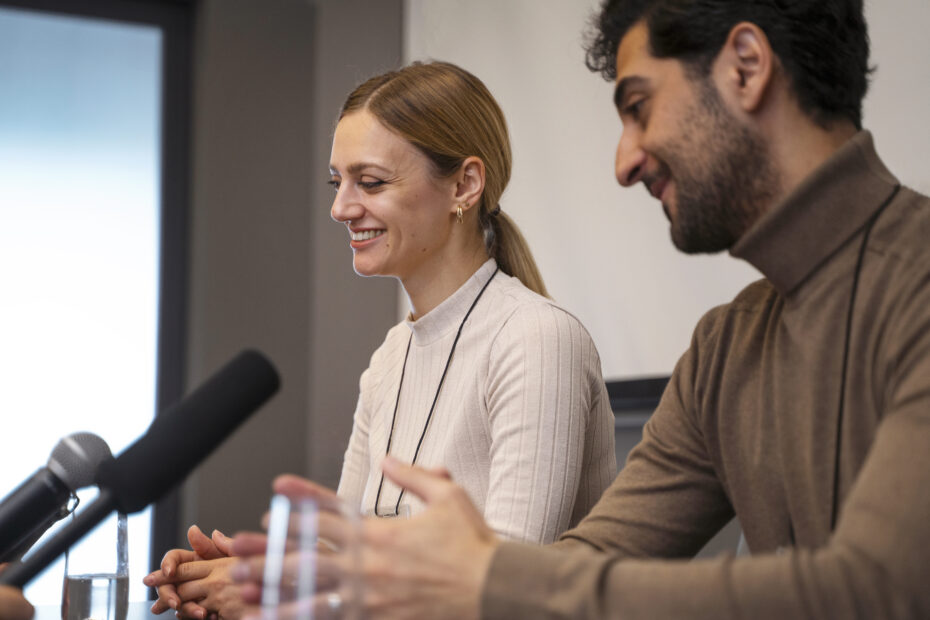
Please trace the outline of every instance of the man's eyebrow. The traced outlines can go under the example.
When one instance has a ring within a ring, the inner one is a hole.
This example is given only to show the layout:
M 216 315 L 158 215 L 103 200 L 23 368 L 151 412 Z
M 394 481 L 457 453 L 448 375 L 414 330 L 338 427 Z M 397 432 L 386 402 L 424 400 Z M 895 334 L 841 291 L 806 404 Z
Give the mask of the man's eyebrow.
M 349 174 L 357 174 L 366 169 L 371 168 L 376 168 L 386 173 L 391 171 L 381 165 L 371 162 L 357 162 L 347 166 L 346 172 Z M 338 174 L 338 170 L 334 166 L 330 165 L 329 170 L 331 174 Z
M 648 83 L 648 79 L 640 76 L 630 76 L 622 79 L 618 82 L 614 92 L 614 96 L 613 98 L 615 107 L 619 110 L 621 107 L 626 95 L 626 91 L 631 87 L 642 86 Z

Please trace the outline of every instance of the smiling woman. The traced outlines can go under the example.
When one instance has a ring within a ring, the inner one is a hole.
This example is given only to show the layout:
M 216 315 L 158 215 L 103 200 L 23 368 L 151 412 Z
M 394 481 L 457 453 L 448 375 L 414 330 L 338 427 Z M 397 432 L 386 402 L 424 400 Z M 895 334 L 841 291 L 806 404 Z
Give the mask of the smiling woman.
M 418 220 L 442 214 L 448 224 L 454 211 L 458 223 L 466 224 L 459 232 L 452 231 L 452 244 L 443 251 L 447 254 L 468 253 L 471 260 L 460 266 L 463 272 L 474 273 L 473 261 L 494 258 L 505 273 L 518 277 L 530 289 L 547 297 L 545 286 L 523 236 L 508 216 L 500 211 L 498 202 L 509 180 L 512 166 L 510 145 L 503 113 L 483 83 L 471 74 L 450 63 L 414 63 L 400 71 L 375 76 L 354 90 L 343 105 L 333 144 L 332 183 L 338 188 L 341 180 L 339 158 L 365 157 L 345 164 L 361 189 L 371 191 L 395 182 L 431 207 L 429 212 L 417 211 Z M 353 235 L 356 231 L 350 219 L 358 212 L 344 207 L 357 207 L 361 204 L 338 196 L 333 206 L 333 219 L 346 222 Z M 359 178 L 367 164 L 381 172 L 366 180 Z M 409 282 L 400 277 L 409 296 L 412 292 L 408 284 L 416 286 L 416 278 Z M 429 309 L 413 307 L 414 316 Z M 372 275 L 361 270 L 357 259 L 356 270 L 362 275 Z M 428 253 L 432 247 L 423 245 L 419 252 Z M 434 239 L 433 248 L 446 240 Z
M 381 476 L 379 464 L 386 452 L 421 465 L 446 468 L 468 491 L 498 532 L 513 539 L 549 542 L 592 505 L 614 473 L 612 422 L 594 345 L 579 322 L 548 299 L 533 258 L 519 230 L 497 205 L 511 171 L 511 154 L 505 119 L 493 97 L 477 77 L 452 64 L 438 62 L 413 65 L 369 79 L 348 96 L 335 131 L 330 168 L 336 193 L 331 216 L 347 226 L 358 274 L 398 277 L 411 302 L 410 317 L 390 331 L 361 380 L 361 392 L 338 493 L 374 515 L 410 515 L 423 506 Z
M 616 474 L 613 418 L 594 343 L 579 321 L 548 298 L 533 258 L 519 230 L 497 205 L 510 177 L 511 152 L 506 123 L 499 106 L 481 81 L 455 65 L 439 62 L 413 65 L 369 79 L 350 94 L 339 115 L 330 162 L 331 183 L 335 190 L 331 217 L 346 226 L 357 274 L 398 278 L 411 301 L 411 315 L 390 330 L 360 380 L 360 392 L 338 492 L 348 504 L 379 518 L 417 515 L 425 506 L 381 475 L 381 462 L 385 454 L 429 468 L 444 469 L 461 485 L 499 535 L 521 541 L 548 543 L 586 514 Z M 157 609 L 167 609 L 170 602 L 188 600 L 230 619 L 240 610 L 212 593 L 226 579 L 227 559 L 216 559 L 190 583 L 160 587 Z M 169 583 L 158 574 L 145 582 L 150 586 Z

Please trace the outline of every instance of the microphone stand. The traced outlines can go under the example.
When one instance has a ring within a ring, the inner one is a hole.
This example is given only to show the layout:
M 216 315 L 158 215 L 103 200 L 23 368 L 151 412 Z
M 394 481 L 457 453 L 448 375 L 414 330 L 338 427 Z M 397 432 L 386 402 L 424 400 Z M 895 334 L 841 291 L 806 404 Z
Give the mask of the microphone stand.
M 0 583 L 22 588 L 40 572 L 109 515 L 116 506 L 116 498 L 112 491 L 102 487 L 98 496 L 50 539 L 20 562 L 14 562 L 0 574 Z

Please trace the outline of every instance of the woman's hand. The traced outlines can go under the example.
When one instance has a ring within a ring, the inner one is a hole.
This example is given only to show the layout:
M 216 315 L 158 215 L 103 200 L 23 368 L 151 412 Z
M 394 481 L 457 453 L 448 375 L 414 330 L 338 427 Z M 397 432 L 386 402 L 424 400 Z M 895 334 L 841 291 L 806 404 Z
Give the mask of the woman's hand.
M 161 568 L 142 579 L 146 585 L 157 588 L 158 598 L 151 608 L 152 613 L 159 614 L 174 608 L 179 618 L 205 619 L 211 610 L 186 597 L 182 597 L 178 592 L 177 585 L 195 577 L 185 577 L 187 570 L 180 568 L 189 563 L 226 558 L 232 555 L 231 540 L 216 529 L 210 539 L 195 524 L 188 531 L 188 540 L 193 550 L 175 549 L 167 552 L 161 563 Z
M 168 577 L 174 589 L 173 595 L 180 604 L 176 608 L 180 617 L 202 620 L 206 619 L 208 614 L 216 614 L 225 620 L 235 620 L 241 616 L 242 604 L 238 585 L 230 578 L 230 571 L 239 560 L 234 557 L 223 557 L 206 560 L 196 560 L 179 564 L 173 577 Z

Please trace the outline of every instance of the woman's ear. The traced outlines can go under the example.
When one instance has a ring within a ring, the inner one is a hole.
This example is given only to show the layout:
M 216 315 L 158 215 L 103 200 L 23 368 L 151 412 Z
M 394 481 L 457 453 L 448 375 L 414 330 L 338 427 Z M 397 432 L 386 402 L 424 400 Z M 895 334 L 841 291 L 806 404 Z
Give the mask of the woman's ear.
M 455 176 L 456 181 L 454 198 L 455 202 L 453 209 L 461 205 L 464 211 L 479 203 L 485 185 L 485 167 L 483 162 L 479 157 L 471 156 L 464 160 Z
M 719 90 L 727 94 L 744 112 L 751 113 L 758 110 L 772 81 L 775 68 L 776 58 L 767 37 L 762 29 L 750 22 L 740 22 L 733 27 L 715 63 L 715 72 Z

